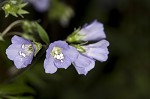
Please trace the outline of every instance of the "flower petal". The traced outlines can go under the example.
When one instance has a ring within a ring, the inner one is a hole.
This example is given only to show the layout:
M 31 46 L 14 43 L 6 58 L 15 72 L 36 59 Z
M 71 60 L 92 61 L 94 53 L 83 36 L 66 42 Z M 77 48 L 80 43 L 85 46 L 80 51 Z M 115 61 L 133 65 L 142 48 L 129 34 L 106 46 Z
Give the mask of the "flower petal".
M 46 58 L 44 61 L 44 68 L 46 73 L 48 73 L 52 74 L 56 72 L 57 71 L 57 67 L 55 67 L 53 58 Z
M 79 54 L 78 58 L 76 60 L 73 64 L 75 67 L 78 73 L 78 74 L 82 74 L 86 75 L 88 72 L 89 71 L 94 68 L 95 64 L 95 61 L 92 59 L 85 56 L 81 54 Z
M 88 56 L 89 57 L 93 58 L 102 62 L 106 61 L 108 58 L 108 52 L 109 54 L 108 49 L 100 48 L 92 48 L 88 49 L 86 53 L 82 53 Z
M 54 43 L 51 43 L 46 51 L 46 58 L 50 58 L 50 54 L 52 50 L 55 46 Z
M 59 60 L 55 60 L 54 63 L 57 68 L 62 68 L 66 69 L 71 65 L 71 61 L 67 56 L 63 56 L 66 57 L 62 60 L 64 61 L 62 62 Z
M 26 64 L 24 64 L 26 60 L 24 60 L 26 59 L 20 56 L 17 56 L 16 58 L 15 56 L 14 63 L 16 67 L 16 68 L 21 69 L 19 68 L 24 68 L 28 65 Z
M 32 60 L 33 60 L 33 56 L 35 55 L 32 54 L 26 58 L 24 64 L 27 65 L 31 64 Z
M 91 24 L 86 26 L 79 31 L 79 35 L 83 35 L 82 38 L 83 41 L 88 41 L 99 40 L 107 38 L 106 37 L 103 26 L 103 24 L 95 20 L 95 21 L 91 23 Z
M 62 48 L 64 50 L 68 50 L 69 48 L 68 42 L 67 44 L 65 41 L 57 41 L 53 43 L 56 45 L 54 46 Z
M 90 44 L 86 46 L 81 46 L 87 51 L 84 53 L 83 54 L 89 57 L 93 58 L 102 62 L 107 60 L 108 59 L 108 55 L 109 53 L 107 47 L 109 46 L 109 42 L 105 40 L 102 40 L 98 42 L 93 44 Z
M 79 54 L 80 53 L 76 50 L 77 49 L 72 46 L 68 46 L 71 47 L 67 50 L 65 50 L 63 51 L 66 56 L 72 61 L 70 62 L 74 62 L 77 58 L 77 57 Z
M 11 42 L 15 44 L 29 44 L 32 43 L 28 40 L 24 39 L 21 37 L 15 35 L 15 36 L 12 37 Z
M 13 59 L 20 54 L 18 54 L 18 50 L 22 49 L 21 48 L 21 45 L 15 44 L 11 44 L 6 50 L 7 57 L 11 60 L 15 60 Z
M 109 42 L 106 40 L 102 40 L 96 43 L 87 45 L 86 47 L 94 48 L 97 47 L 105 48 L 109 46 Z

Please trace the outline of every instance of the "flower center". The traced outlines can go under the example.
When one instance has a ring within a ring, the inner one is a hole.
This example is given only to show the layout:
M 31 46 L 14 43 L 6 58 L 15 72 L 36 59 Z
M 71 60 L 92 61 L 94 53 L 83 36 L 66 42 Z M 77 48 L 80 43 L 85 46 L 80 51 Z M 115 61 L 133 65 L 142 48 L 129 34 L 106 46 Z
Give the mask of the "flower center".
M 62 62 L 63 62 L 64 56 L 61 50 L 62 49 L 58 47 L 54 47 L 51 53 L 52 56 L 56 59 L 61 61 Z
M 22 44 L 21 48 L 24 50 L 20 51 L 19 50 L 19 55 L 25 57 L 26 57 L 33 53 L 34 49 L 32 45 L 33 44 Z

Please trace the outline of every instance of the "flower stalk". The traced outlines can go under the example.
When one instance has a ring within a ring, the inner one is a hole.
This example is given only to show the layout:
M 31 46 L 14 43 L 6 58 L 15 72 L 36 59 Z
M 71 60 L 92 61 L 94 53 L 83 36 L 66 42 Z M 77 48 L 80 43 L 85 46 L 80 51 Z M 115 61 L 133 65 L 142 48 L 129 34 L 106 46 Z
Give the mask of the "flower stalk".
M 1 37 L 3 38 L 12 28 L 22 23 L 24 21 L 22 20 L 18 20 L 12 23 L 1 33 Z

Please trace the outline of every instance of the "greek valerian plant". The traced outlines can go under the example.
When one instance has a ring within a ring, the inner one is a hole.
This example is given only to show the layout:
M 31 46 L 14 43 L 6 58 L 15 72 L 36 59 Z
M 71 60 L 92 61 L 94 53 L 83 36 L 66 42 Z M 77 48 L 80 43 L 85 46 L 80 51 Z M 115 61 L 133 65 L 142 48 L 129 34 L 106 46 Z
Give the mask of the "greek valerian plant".
M 13 36 L 11 39 L 12 44 L 6 49 L 6 53 L 8 58 L 14 62 L 14 64 L 18 69 L 27 67 L 28 65 L 32 63 L 33 58 L 38 54 L 43 47 L 47 48 L 46 53 L 46 57 L 44 61 L 44 68 L 46 73 L 48 73 L 52 74 L 56 72 L 58 68 L 62 68 L 67 69 L 72 63 L 78 73 L 78 74 L 82 74 L 86 75 L 89 71 L 95 67 L 95 62 L 96 60 L 102 62 L 106 61 L 108 58 L 109 51 L 108 50 L 109 43 L 106 39 L 106 33 L 105 35 L 103 24 L 99 22 L 96 20 L 89 24 L 85 24 L 82 28 L 79 28 L 74 31 L 68 36 L 66 40 L 61 40 L 55 41 L 52 43 L 50 43 L 49 37 L 47 33 L 43 27 L 36 21 L 22 20 L 17 20 L 9 25 L 0 35 L 0 41 L 4 41 L 7 34 L 13 27 L 17 26 L 21 26 L 23 30 L 20 34 L 20 32 L 10 32 Z M 6 18 L 10 14 L 16 17 L 19 15 L 23 17 L 23 14 L 27 14 L 28 12 L 22 9 L 27 5 L 27 0 L 7 0 L 1 4 L 2 8 L 5 12 L 5 16 Z M 71 17 L 69 13 L 73 13 L 73 11 L 63 3 L 59 2 L 58 0 L 54 0 L 52 3 L 51 9 L 51 13 L 49 13 L 49 18 L 58 18 L 61 20 L 66 20 L 60 22 L 64 23 L 68 23 L 66 19 L 67 17 Z M 28 1 L 33 4 L 38 11 L 44 11 L 48 10 L 51 1 L 47 0 L 35 0 L 29 1 L 31 0 Z M 61 13 L 56 13 L 55 10 L 57 9 L 61 12 L 66 12 L 65 17 L 64 15 L 63 17 Z M 43 44 L 36 41 L 41 41 L 45 44 Z M 65 9 L 69 9 L 70 10 L 65 10 Z M 58 6 L 53 6 L 56 5 Z

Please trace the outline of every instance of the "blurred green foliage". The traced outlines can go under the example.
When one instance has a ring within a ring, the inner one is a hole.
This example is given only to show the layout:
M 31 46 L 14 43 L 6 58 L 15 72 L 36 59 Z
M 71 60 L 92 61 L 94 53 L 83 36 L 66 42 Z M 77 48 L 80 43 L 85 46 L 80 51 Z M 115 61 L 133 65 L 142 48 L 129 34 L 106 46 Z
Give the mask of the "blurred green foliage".
M 26 3 L 24 3 L 23 0 L 7 0 L 4 2 L 6 2 L 2 8 L 5 12 L 5 17 L 8 17 L 9 15 L 10 14 L 16 17 L 18 17 L 19 14 L 22 18 L 23 16 L 23 14 L 28 14 L 29 12 L 25 10 L 22 9 L 28 4 Z
M 6 41 L 0 42 L 0 82 L 1 80 L 0 89 L 0 97 L 8 99 L 150 99 L 150 35 L 149 31 L 150 23 L 150 0 L 85 0 L 63 0 L 63 2 L 69 5 L 73 8 L 75 12 L 75 16 L 71 19 L 70 24 L 66 27 L 61 26 L 58 21 L 54 20 L 49 21 L 47 16 L 47 12 L 41 13 L 36 12 L 31 6 L 28 7 L 30 14 L 25 16 L 25 19 L 36 20 L 41 18 L 41 24 L 46 30 L 50 38 L 51 42 L 55 40 L 64 39 L 76 28 L 83 25 L 84 23 L 92 21 L 96 19 L 104 23 L 104 26 L 107 37 L 107 39 L 110 43 L 109 52 L 110 52 L 108 61 L 104 63 L 96 62 L 95 68 L 86 75 L 88 76 L 78 75 L 73 66 L 70 67 L 66 70 L 62 69 L 58 70 L 55 74 L 45 74 L 43 66 L 43 61 L 45 57 L 45 53 L 42 58 L 32 65 L 32 67 L 28 69 L 14 77 L 11 76 L 13 73 L 18 71 L 13 66 L 13 62 L 7 59 L 5 52 L 10 43 L 10 37 L 5 38 Z M 17 18 L 12 17 L 4 18 L 4 14 L 1 10 L 0 23 L 0 32 L 4 30 L 8 25 Z M 14 29 L 15 30 L 21 31 L 19 27 Z

